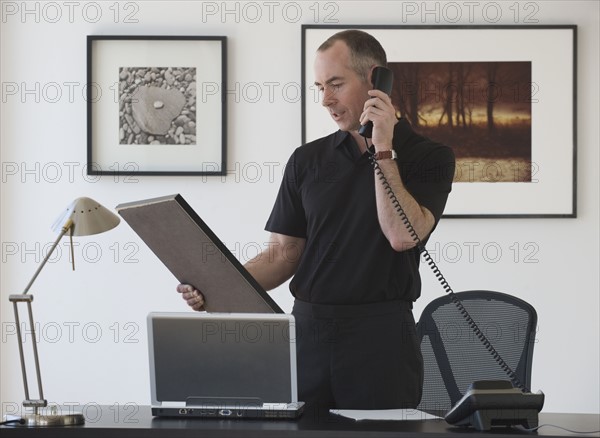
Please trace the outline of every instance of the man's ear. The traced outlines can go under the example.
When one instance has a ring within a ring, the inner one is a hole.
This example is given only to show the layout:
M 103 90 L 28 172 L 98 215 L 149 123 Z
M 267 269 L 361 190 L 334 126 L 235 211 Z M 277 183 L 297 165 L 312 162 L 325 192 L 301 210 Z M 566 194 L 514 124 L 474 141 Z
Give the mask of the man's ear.
M 372 85 L 373 83 L 373 72 L 376 67 L 379 67 L 375 64 L 373 64 L 370 68 L 369 72 L 367 76 L 367 79 L 368 83 Z

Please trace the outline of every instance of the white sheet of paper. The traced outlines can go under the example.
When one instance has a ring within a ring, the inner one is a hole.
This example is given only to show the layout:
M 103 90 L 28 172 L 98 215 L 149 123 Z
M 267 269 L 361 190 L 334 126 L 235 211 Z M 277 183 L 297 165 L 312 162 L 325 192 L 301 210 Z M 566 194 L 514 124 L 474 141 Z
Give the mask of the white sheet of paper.
M 413 409 L 401 409 L 379 410 L 346 410 L 330 409 L 331 413 L 353 419 L 357 421 L 364 420 L 382 420 L 405 421 L 415 421 L 433 419 L 439 419 L 442 417 L 435 416 L 419 410 Z

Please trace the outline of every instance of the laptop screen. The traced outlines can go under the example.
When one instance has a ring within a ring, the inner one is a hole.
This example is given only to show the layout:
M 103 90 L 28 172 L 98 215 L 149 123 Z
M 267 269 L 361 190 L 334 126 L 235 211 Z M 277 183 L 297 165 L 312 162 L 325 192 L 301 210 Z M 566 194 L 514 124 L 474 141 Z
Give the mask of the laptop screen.
M 296 378 L 295 335 L 293 316 L 282 314 L 225 314 L 187 313 L 151 313 L 148 317 L 152 395 L 153 402 L 184 402 L 190 398 L 259 398 L 265 403 L 288 403 L 297 401 Z

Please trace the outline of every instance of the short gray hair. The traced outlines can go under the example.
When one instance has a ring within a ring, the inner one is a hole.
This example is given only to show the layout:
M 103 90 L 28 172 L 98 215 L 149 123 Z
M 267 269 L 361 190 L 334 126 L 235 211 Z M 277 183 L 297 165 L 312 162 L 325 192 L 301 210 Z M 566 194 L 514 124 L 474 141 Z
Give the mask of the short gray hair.
M 377 39 L 371 35 L 363 31 L 353 29 L 339 32 L 333 35 L 320 45 L 317 51 L 322 52 L 328 49 L 337 41 L 343 41 L 348 47 L 350 51 L 350 67 L 366 82 L 370 70 L 373 65 L 387 66 L 387 59 L 385 51 Z

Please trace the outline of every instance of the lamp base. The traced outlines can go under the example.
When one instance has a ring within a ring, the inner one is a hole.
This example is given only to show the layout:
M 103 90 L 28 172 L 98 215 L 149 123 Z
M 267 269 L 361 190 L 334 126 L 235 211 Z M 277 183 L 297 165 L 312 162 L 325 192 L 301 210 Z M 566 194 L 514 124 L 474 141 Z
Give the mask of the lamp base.
M 38 414 L 30 414 L 24 415 L 20 418 L 25 422 L 19 423 L 23 426 L 28 427 L 55 427 L 66 426 L 81 425 L 85 423 L 84 414 L 75 412 L 76 413 L 64 414 L 50 414 L 46 415 Z

